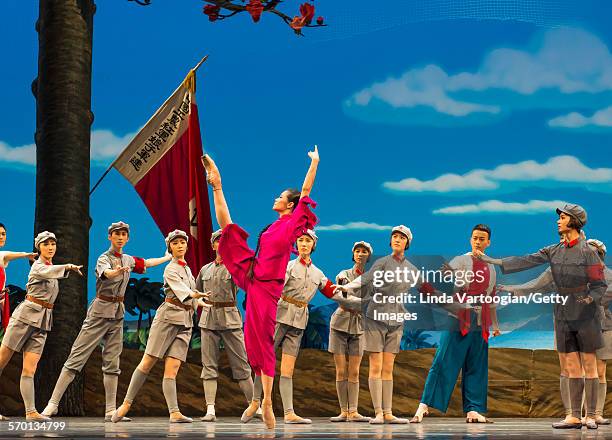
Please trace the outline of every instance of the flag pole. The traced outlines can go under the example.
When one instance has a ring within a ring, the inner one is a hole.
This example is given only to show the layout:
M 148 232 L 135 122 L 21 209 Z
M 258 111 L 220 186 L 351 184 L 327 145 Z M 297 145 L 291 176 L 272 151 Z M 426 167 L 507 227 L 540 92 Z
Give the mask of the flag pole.
M 195 66 L 195 67 L 190 70 L 187 76 L 183 82 L 182 82 L 180 87 L 187 81 L 189 80 L 191 75 L 195 75 L 195 73 L 207 59 L 208 59 L 209 55 L 205 55 Z M 90 191 L 89 196 L 94 192 L 101 182 L 103 180 L 113 167 L 117 159 L 117 157 L 110 165 L 96 183 Z M 195 90 L 195 83 L 194 85 L 194 92 Z

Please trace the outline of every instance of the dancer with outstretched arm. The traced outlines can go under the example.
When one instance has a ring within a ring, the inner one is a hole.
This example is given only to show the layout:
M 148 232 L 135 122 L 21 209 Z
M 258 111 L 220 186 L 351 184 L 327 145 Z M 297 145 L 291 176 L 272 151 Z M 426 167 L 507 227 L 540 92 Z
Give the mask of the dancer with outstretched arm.
M 306 229 L 313 229 L 317 221 L 317 216 L 310 210 L 317 205 L 309 196 L 313 186 L 319 161 L 318 149 L 315 145 L 314 151 L 308 152 L 311 162 L 300 193 L 290 188 L 284 191 L 275 199 L 273 209 L 280 217 L 260 233 L 256 249 L 252 250 L 247 243 L 248 233 L 232 221 L 227 203 L 223 192 L 220 172 L 214 161 L 207 154 L 202 158 L 207 174 L 207 181 L 213 188 L 213 196 L 217 221 L 223 231 L 219 244 L 219 253 L 236 284 L 247 293 L 247 299 L 244 331 L 246 348 L 249 361 L 256 376 L 261 376 L 264 395 L 262 403 L 264 424 L 271 430 L 276 426 L 272 405 L 272 391 L 276 362 L 274 343 L 277 304 L 283 289 L 286 270 L 295 241 Z M 254 398 L 242 417 L 248 418 L 255 414 L 260 405 L 259 401 Z
M 558 215 L 557 226 L 559 235 L 563 237 L 563 241 L 541 249 L 535 253 L 519 257 L 492 258 L 479 251 L 474 252 L 475 256 L 486 262 L 500 266 L 504 274 L 517 272 L 548 263 L 550 265 L 552 277 L 559 293 L 567 297 L 567 302 L 563 304 L 556 303 L 554 307 L 557 351 L 566 357 L 572 415 L 552 425 L 558 429 L 582 429 L 581 414 L 583 391 L 587 408 L 586 425 L 587 429 L 597 429 L 595 410 L 597 402 L 598 382 L 596 351 L 603 347 L 601 323 L 597 316 L 598 307 L 607 287 L 602 264 L 597 252 L 581 237 L 580 232 L 587 221 L 587 213 L 580 205 L 566 204 L 556 210 Z
M 16 308 L 11 317 L 0 347 L 0 374 L 15 353 L 23 353 L 23 364 L 20 382 L 20 389 L 25 409 L 26 421 L 46 422 L 52 419 L 39 414 L 35 406 L 35 399 L 34 376 L 46 342 L 53 324 L 53 313 L 54 305 L 59 293 L 59 280 L 67 278 L 72 271 L 82 276 L 81 269 L 83 265 L 67 264 L 53 264 L 52 260 L 56 252 L 57 237 L 52 232 L 44 231 L 35 236 L 35 246 L 40 255 L 31 267 L 26 288 L 26 296 L 24 301 Z

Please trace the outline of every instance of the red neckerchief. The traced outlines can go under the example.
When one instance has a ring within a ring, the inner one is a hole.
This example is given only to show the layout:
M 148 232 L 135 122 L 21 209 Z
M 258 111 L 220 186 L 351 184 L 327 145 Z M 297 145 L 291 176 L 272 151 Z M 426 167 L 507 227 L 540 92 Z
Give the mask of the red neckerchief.
M 177 258 L 176 262 L 182 267 L 188 266 L 186 265 L 188 264 L 184 261 L 178 260 Z
M 121 258 L 122 256 L 122 254 L 118 252 L 114 251 L 112 251 L 112 255 L 118 258 Z
M 52 264 L 52 262 L 48 261 L 44 261 L 44 264 L 48 266 L 51 266 Z
M 364 272 L 357 267 L 355 267 L 354 271 L 357 276 L 358 274 L 358 276 L 364 273 Z
M 465 293 L 470 296 L 475 296 L 487 293 L 490 281 L 490 275 L 487 263 L 486 263 L 479 259 L 472 256 L 472 272 L 476 274 L 479 270 L 486 274 L 482 282 L 479 283 L 475 280 L 471 282 Z M 491 324 L 490 308 L 490 304 L 486 303 L 481 304 L 481 321 L 482 336 L 486 343 L 488 342 L 489 334 L 489 328 Z M 471 308 L 459 310 L 458 315 L 461 333 L 463 337 L 468 333 L 471 326 Z
M 312 259 L 310 262 L 306 263 L 306 262 L 301 256 L 299 259 L 299 262 L 303 265 L 307 267 L 311 267 L 310 266 L 312 263 Z

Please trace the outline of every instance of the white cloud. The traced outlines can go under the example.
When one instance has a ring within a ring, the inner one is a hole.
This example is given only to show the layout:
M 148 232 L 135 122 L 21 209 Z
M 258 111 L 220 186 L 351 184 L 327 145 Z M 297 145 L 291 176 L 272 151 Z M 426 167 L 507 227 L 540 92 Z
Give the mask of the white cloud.
M 34 166 L 36 162 L 36 153 L 34 144 L 29 144 L 16 147 L 12 147 L 4 142 L 0 141 L 0 163 L 4 162 L 21 164 Z
M 315 231 L 336 231 L 359 230 L 367 230 L 386 231 L 390 231 L 394 226 L 390 226 L 380 225 L 375 223 L 361 222 L 350 222 L 342 225 L 340 224 L 336 224 L 321 226 L 317 226 Z
M 612 128 L 612 106 L 608 107 L 597 111 L 590 116 L 586 116 L 578 112 L 574 112 L 554 118 L 548 121 L 548 126 L 555 128 L 570 128 L 572 129 L 589 127 L 596 128 L 596 127 L 603 128 Z
M 557 207 L 562 206 L 565 202 L 558 200 L 551 201 L 531 200 L 526 203 L 512 202 L 505 202 L 498 200 L 488 200 L 473 204 L 468 204 L 445 207 L 433 211 L 434 214 L 447 215 L 454 215 L 477 214 L 488 213 L 511 214 L 534 214 L 554 211 Z
M 372 111 L 404 111 L 418 107 L 425 107 L 445 118 L 438 118 L 438 123 L 446 123 L 472 115 L 480 116 L 486 119 L 513 108 L 523 108 L 568 107 L 574 105 L 577 98 L 570 100 L 562 98 L 579 93 L 594 94 L 612 91 L 612 56 L 606 44 L 596 36 L 583 30 L 572 28 L 559 28 L 548 31 L 530 45 L 533 49 L 498 48 L 488 53 L 477 70 L 459 72 L 454 74 L 448 73 L 443 67 L 433 64 L 409 70 L 397 77 L 391 77 L 356 92 L 344 104 L 345 111 L 358 117 L 369 117 L 362 113 L 366 107 L 379 103 Z M 547 98 L 535 96 L 536 92 L 553 93 Z M 416 116 L 412 122 L 407 117 L 406 124 L 424 122 Z M 592 97 L 579 98 L 593 104 Z M 387 106 L 387 110 L 381 110 L 380 103 Z
M 430 180 L 420 180 L 412 177 L 393 182 L 393 181 L 384 182 L 383 187 L 395 191 L 411 193 L 447 193 L 467 191 L 490 191 L 499 189 L 505 182 L 513 184 L 527 184 L 535 182 L 557 182 L 587 184 L 612 184 L 612 168 L 591 168 L 585 165 L 577 157 L 565 155 L 553 157 L 542 163 L 531 160 L 510 164 L 503 164 L 491 169 L 476 169 L 461 175 L 450 173 L 444 174 Z
M 136 133 L 129 133 L 123 136 L 118 136 L 109 130 L 102 129 L 100 130 L 93 130 L 91 134 L 91 162 L 101 164 L 107 164 L 114 160 L 133 138 Z M 35 144 L 30 144 L 13 147 L 4 142 L 0 141 L 0 163 L 32 166 L 36 166 L 36 148 Z

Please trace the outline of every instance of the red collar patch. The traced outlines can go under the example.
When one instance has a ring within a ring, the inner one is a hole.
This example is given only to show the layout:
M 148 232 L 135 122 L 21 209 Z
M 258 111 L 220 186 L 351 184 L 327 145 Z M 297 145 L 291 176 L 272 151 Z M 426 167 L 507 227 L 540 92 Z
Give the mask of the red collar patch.
M 312 263 L 312 259 L 310 262 L 306 263 L 306 261 L 302 258 L 300 256 L 299 261 L 302 265 L 303 265 L 307 267 L 311 267 L 310 266 Z
M 182 267 L 188 266 L 186 265 L 188 264 L 184 261 L 180 260 L 176 260 L 177 263 Z

